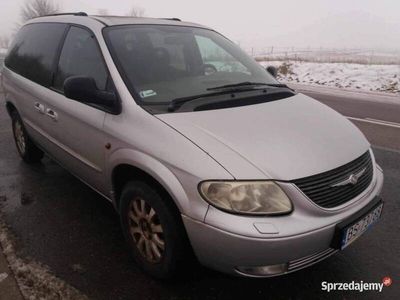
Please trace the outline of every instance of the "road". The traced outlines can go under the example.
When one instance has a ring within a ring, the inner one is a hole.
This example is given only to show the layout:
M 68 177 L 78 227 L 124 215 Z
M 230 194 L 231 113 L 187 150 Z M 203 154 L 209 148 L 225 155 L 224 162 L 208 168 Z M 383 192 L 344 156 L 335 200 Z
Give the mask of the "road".
M 2 208 L 5 220 L 16 237 L 20 256 L 31 258 L 48 266 L 52 272 L 93 299 L 304 299 L 345 299 L 361 298 L 374 299 L 398 299 L 400 295 L 400 240 L 399 236 L 400 226 L 398 219 L 400 208 L 399 196 L 400 192 L 400 128 L 391 123 L 382 126 L 381 121 L 400 123 L 400 104 L 379 103 L 341 96 L 313 92 L 307 93 L 349 117 L 361 119 L 353 120 L 373 144 L 377 161 L 383 167 L 385 174 L 383 193 L 386 203 L 381 222 L 347 249 L 312 267 L 282 277 L 258 280 L 232 277 L 199 267 L 193 269 L 185 280 L 175 283 L 163 283 L 150 279 L 139 271 L 130 257 L 119 228 L 118 218 L 109 203 L 50 160 L 46 159 L 38 166 L 28 166 L 21 162 L 14 147 L 10 127 L 10 121 L 4 109 L 0 108 L 0 196 L 6 197 Z M 321 282 L 348 282 L 354 281 L 380 282 L 384 276 L 389 276 L 395 281 L 379 295 L 375 292 L 362 293 L 337 291 L 328 293 L 321 290 Z M 380 120 L 372 121 L 366 118 Z
M 294 86 L 298 90 L 314 98 L 331 107 L 342 114 L 348 117 L 360 128 L 367 137 L 373 146 L 374 145 L 390 149 L 400 150 L 400 95 L 390 101 L 379 101 L 363 100 L 364 94 L 353 95 L 349 96 L 344 93 L 334 93 L 335 90 L 326 89 L 330 93 L 322 93 L 317 90 L 301 90 L 301 86 Z M 372 98 L 368 94 L 364 97 Z M 394 103 L 397 99 L 399 104 Z

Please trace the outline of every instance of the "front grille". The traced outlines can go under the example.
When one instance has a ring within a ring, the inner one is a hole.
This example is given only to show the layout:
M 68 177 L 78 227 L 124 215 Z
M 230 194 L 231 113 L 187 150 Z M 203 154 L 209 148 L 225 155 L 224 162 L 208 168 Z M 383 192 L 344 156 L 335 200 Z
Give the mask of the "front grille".
M 288 265 L 288 272 L 292 272 L 307 267 L 323 260 L 332 255 L 338 251 L 337 249 L 335 249 L 329 248 L 325 250 L 296 260 L 290 261 Z
M 372 180 L 373 174 L 373 166 L 371 156 L 369 151 L 363 154 L 363 155 L 351 162 L 335 169 L 326 172 L 292 181 L 296 185 L 300 188 L 303 193 L 315 203 L 320 206 L 326 208 L 332 208 L 338 206 L 347 202 L 359 195 L 368 187 Z M 365 172 L 359 177 L 357 183 L 355 184 L 350 183 L 345 185 L 332 187 L 332 185 L 342 182 L 350 178 L 351 175 L 358 173 L 365 168 Z

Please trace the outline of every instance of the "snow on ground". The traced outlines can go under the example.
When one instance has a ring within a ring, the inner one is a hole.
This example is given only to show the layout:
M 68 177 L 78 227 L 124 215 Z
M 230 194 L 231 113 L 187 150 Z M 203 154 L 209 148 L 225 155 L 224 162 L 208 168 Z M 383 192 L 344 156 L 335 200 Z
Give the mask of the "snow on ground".
M 283 82 L 304 84 L 311 85 L 318 85 L 366 91 L 377 91 L 395 93 L 400 92 L 400 65 L 374 65 L 362 64 L 340 63 L 324 63 L 310 62 L 288 61 L 261 61 L 260 64 L 265 67 L 271 65 L 278 68 L 278 79 Z
M 298 61 L 315 62 L 338 63 L 372 64 L 383 64 L 387 65 L 392 64 L 400 64 L 400 50 L 378 50 L 361 48 L 357 49 L 317 48 L 275 47 L 264 47 L 262 51 L 258 52 L 252 48 L 250 53 L 248 48 L 244 50 L 246 51 L 260 61 L 282 61 L 289 60 Z

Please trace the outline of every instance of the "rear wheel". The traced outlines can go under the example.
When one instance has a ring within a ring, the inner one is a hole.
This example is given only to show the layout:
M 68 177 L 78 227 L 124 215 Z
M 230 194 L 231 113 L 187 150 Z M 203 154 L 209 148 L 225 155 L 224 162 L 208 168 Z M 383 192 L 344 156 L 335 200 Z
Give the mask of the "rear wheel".
M 43 151 L 38 148 L 30 138 L 27 133 L 24 126 L 22 121 L 18 113 L 14 111 L 11 116 L 12 120 L 12 125 L 14 138 L 17 149 L 21 157 L 25 162 L 30 163 L 34 163 L 38 162 L 42 159 L 44 154 Z
M 187 241 L 183 226 L 175 207 L 169 203 L 170 199 L 163 199 L 163 196 L 155 189 L 146 183 L 138 181 L 131 181 L 123 189 L 120 201 L 120 212 L 122 229 L 132 251 L 133 256 L 139 267 L 152 276 L 161 279 L 168 279 L 177 276 L 187 260 L 188 249 L 187 245 Z

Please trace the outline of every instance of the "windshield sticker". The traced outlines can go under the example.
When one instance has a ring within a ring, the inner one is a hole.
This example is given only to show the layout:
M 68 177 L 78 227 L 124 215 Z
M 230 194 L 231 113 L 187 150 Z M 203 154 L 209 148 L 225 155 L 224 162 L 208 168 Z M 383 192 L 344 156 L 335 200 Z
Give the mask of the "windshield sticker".
M 139 93 L 142 99 L 143 98 L 144 98 L 157 95 L 157 93 L 155 91 L 151 90 L 146 90 L 142 91 Z

